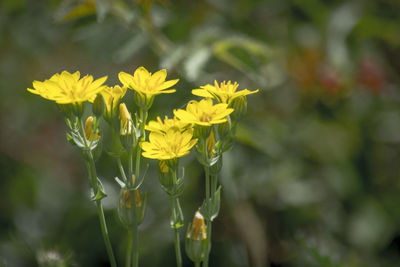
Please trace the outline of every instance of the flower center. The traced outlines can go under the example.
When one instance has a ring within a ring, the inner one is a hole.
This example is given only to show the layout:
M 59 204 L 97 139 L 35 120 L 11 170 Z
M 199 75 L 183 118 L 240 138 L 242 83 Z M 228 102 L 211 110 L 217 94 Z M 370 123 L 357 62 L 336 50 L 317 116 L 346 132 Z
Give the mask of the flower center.
M 200 121 L 203 122 L 210 122 L 211 120 L 211 116 L 209 114 L 205 113 L 203 113 L 200 117 Z

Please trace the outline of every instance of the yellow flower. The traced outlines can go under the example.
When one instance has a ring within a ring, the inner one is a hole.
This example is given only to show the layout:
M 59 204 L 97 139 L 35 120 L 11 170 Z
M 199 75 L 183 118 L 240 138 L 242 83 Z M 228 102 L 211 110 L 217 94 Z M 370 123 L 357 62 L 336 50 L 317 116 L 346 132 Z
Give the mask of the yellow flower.
M 237 82 L 231 83 L 231 81 L 226 82 L 224 81 L 219 84 L 215 80 L 213 85 L 208 84 L 204 86 L 200 86 L 200 89 L 196 89 L 192 90 L 192 94 L 203 97 L 207 98 L 211 98 L 215 99 L 218 103 L 225 103 L 230 105 L 234 99 L 241 96 L 245 96 L 251 94 L 256 93 L 260 90 L 250 91 L 246 89 L 240 91 L 236 91 L 239 85 Z
M 92 116 L 89 116 L 86 121 L 85 123 L 85 127 L 84 127 L 86 139 L 90 141 L 94 140 L 95 141 L 99 139 L 99 135 L 97 133 L 93 134 L 93 120 L 94 120 Z
M 101 91 L 101 95 L 103 96 L 106 106 L 106 111 L 109 115 L 110 114 L 116 109 L 119 102 L 122 99 L 126 92 L 127 88 L 116 85 L 117 86 L 112 87 L 106 86 L 104 90 Z
M 171 129 L 177 131 L 181 131 L 181 132 L 185 131 L 190 128 L 192 128 L 190 124 L 183 122 L 179 120 L 175 117 L 171 119 L 169 119 L 166 115 L 163 122 L 159 116 L 156 121 L 149 121 L 149 122 L 145 127 L 146 130 L 153 132 L 157 132 L 164 133 L 164 134 L 169 130 Z
M 187 105 L 186 110 L 179 109 L 174 111 L 175 116 L 180 120 L 187 123 L 191 123 L 202 126 L 210 126 L 216 124 L 222 123 L 227 121 L 227 116 L 234 111 L 232 108 L 228 108 L 228 105 L 223 103 L 214 105 L 212 101 L 209 97 L 208 99 L 204 99 L 198 102 L 194 100 L 190 101 Z
M 52 100 L 59 104 L 71 104 L 84 102 L 86 101 L 93 102 L 96 97 L 97 93 L 101 92 L 106 87 L 102 84 L 107 80 L 107 75 L 101 78 L 93 81 L 93 76 L 89 75 L 80 78 L 80 74 L 78 71 L 72 74 L 64 70 L 62 73 L 53 75 L 50 79 L 43 82 L 38 81 L 34 81 L 33 84 L 34 89 L 26 89 L 30 92 L 41 96 L 46 99 Z
M 139 68 L 135 70 L 133 76 L 127 73 L 123 72 L 119 72 L 119 79 L 123 85 L 135 91 L 140 95 L 145 97 L 149 101 L 153 96 L 164 93 L 173 93 L 177 90 L 173 89 L 168 89 L 176 84 L 180 80 L 178 79 L 166 81 L 167 73 L 165 69 L 159 71 L 153 74 L 152 74 L 143 67 L 139 67 Z
M 179 158 L 189 154 L 190 150 L 196 143 L 198 139 L 192 139 L 193 135 L 193 131 L 189 130 L 184 132 L 169 130 L 165 134 L 158 132 L 151 132 L 149 136 L 149 142 L 141 142 L 139 146 L 143 149 L 142 155 L 147 158 L 163 160 L 169 160 Z

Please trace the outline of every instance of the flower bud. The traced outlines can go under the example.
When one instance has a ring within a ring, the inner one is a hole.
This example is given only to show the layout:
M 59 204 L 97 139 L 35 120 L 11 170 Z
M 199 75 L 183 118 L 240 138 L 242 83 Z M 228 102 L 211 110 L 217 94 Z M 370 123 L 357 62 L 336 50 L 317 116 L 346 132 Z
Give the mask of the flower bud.
M 160 160 L 158 163 L 160 172 L 163 173 L 167 173 L 169 172 L 169 168 L 166 161 L 164 160 Z
M 117 208 L 119 218 L 122 224 L 128 228 L 132 227 L 134 223 L 133 211 L 132 210 L 131 191 L 125 188 L 122 188 L 120 192 L 118 207 L 118 210 Z M 137 216 L 138 224 L 140 224 L 144 217 L 145 205 L 142 200 L 139 190 L 133 190 L 135 197 L 135 204 L 137 212 Z
M 119 107 L 120 113 L 120 139 L 122 144 L 126 149 L 130 150 L 136 143 L 137 141 L 135 133 L 134 135 L 135 130 L 131 116 L 125 104 L 121 103 Z
M 173 178 L 167 163 L 166 161 L 160 161 L 158 162 L 159 168 L 159 181 L 164 191 L 168 192 L 172 192 L 174 188 L 174 183 Z
M 188 256 L 193 262 L 198 262 L 202 261 L 206 253 L 207 247 L 206 249 L 207 237 L 206 229 L 203 217 L 199 211 L 197 211 L 193 219 L 193 223 L 189 225 L 186 237 L 185 245 L 185 249 Z
M 94 101 L 92 106 L 92 110 L 96 117 L 101 117 L 103 115 L 104 109 L 104 100 L 102 95 L 98 93 Z
M 120 107 L 120 118 L 121 124 L 120 135 L 130 135 L 132 134 L 133 122 L 130 114 L 125 104 L 126 103 L 121 103 L 119 107 Z
M 94 118 L 91 116 L 89 116 L 86 121 L 85 124 L 85 135 L 87 140 L 92 141 L 94 140 L 95 141 L 99 139 L 99 136 L 96 132 L 94 135 L 93 130 L 93 122 Z
M 207 238 L 206 229 L 205 225 L 204 218 L 199 211 L 196 211 L 193 221 L 189 230 L 187 234 L 187 238 L 190 238 L 194 240 L 204 240 Z
M 209 136 L 208 137 L 206 141 L 207 149 L 209 154 L 208 157 L 211 158 L 213 154 L 213 151 L 215 143 L 215 138 L 214 131 L 211 131 Z

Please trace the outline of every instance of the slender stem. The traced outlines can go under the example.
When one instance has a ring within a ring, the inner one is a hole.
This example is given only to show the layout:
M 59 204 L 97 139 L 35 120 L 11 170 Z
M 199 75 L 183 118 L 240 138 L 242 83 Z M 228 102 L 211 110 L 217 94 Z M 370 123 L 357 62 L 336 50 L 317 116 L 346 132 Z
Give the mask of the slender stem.
M 132 255 L 132 266 L 137 267 L 139 260 L 139 248 L 138 225 L 138 216 L 136 208 L 136 199 L 134 195 L 134 191 L 130 190 L 132 208 L 133 218 L 133 224 L 131 232 L 132 247 L 131 251 Z M 133 151 L 129 151 L 128 156 L 128 175 L 127 182 L 129 187 L 131 188 L 135 186 L 135 184 L 132 180 L 133 172 Z M 140 172 L 140 168 L 141 150 L 139 145 L 136 145 L 136 154 L 135 175 L 135 179 L 139 179 Z M 148 114 L 142 111 L 140 114 L 141 120 L 141 137 L 144 136 L 144 129 L 145 121 Z
M 217 176 L 216 174 L 212 174 L 211 177 L 211 194 L 214 198 L 216 192 L 217 186 L 217 180 L 218 182 Z M 208 245 L 208 248 L 211 249 L 211 239 L 212 227 L 212 223 L 210 220 L 209 225 L 209 227 L 207 227 L 207 237 L 209 237 L 207 241 Z M 207 259 L 208 261 L 209 250 L 207 250 Z
M 97 180 L 97 176 L 95 164 L 92 153 L 87 142 L 85 134 L 84 125 L 82 119 L 79 119 L 79 125 L 81 132 L 84 145 L 85 145 L 86 151 L 82 152 L 85 153 L 87 157 L 85 157 L 90 179 L 90 183 L 93 190 L 96 195 Z M 101 199 L 96 200 L 101 228 L 102 233 L 107 252 L 110 262 L 112 267 L 116 267 L 117 266 L 116 262 L 109 237 L 103 209 Z
M 101 229 L 103 237 L 105 243 L 108 256 L 112 267 L 117 267 L 112 248 L 109 238 L 108 232 L 105 220 L 104 213 L 102 205 L 101 200 L 97 200 L 96 202 L 98 210 L 100 223 L 101 225 Z
M 209 253 L 211 245 L 211 229 L 210 210 L 210 183 L 209 166 L 205 166 L 206 194 L 207 210 L 206 223 L 207 235 L 206 250 L 205 257 L 203 263 L 203 267 L 208 267 Z
M 128 232 L 128 244 L 126 252 L 126 258 L 125 267 L 131 267 L 132 248 L 133 244 L 132 239 L 132 232 L 130 229 Z
M 138 266 L 139 258 L 139 247 L 138 230 L 138 226 L 136 204 L 136 199 L 133 190 L 130 190 L 131 199 L 131 203 L 133 218 L 133 224 L 131 232 L 132 248 L 131 252 L 132 254 L 132 266 L 136 267 Z M 133 151 L 129 151 L 128 156 L 128 170 L 129 174 L 128 181 L 128 187 L 131 188 L 135 185 L 134 184 L 132 179 L 133 173 Z
M 176 228 L 174 228 L 175 242 L 175 251 L 177 263 L 177 267 L 182 267 L 182 259 L 181 254 L 180 243 L 178 229 Z
M 139 244 L 138 225 L 136 207 L 136 203 L 133 207 L 132 205 L 133 213 L 133 222 L 132 237 L 133 241 L 132 262 L 132 266 L 135 267 L 139 266 Z M 134 200 L 134 194 L 132 190 L 131 192 L 131 199 L 133 198 Z M 132 204 L 137 202 L 133 200 L 132 203 Z
M 174 235 L 175 251 L 176 257 L 177 267 L 181 267 L 182 265 L 182 259 L 181 252 L 179 235 L 178 228 L 182 226 L 183 224 L 182 212 L 181 209 L 178 197 L 176 196 L 172 196 L 171 194 L 170 198 L 171 212 L 172 212 L 171 216 L 172 224 L 171 224 L 174 229 Z M 177 165 L 172 172 L 172 176 L 174 187 L 177 185 L 177 171 L 178 165 Z M 178 221 L 181 225 L 178 225 Z
M 172 211 L 171 217 L 173 225 L 172 226 L 174 229 L 174 235 L 175 251 L 176 257 L 177 267 L 181 267 L 182 265 L 182 259 L 181 252 L 179 235 L 178 228 L 182 226 L 183 225 L 177 225 L 177 221 L 176 220 L 178 216 L 180 220 L 181 214 L 181 210 L 179 202 L 179 199 L 175 196 L 170 196 L 170 197 L 171 213 Z M 174 175 L 172 176 L 176 178 L 176 174 L 172 174 Z
M 101 201 L 101 199 L 97 200 L 96 200 L 101 228 L 102 233 L 107 252 L 110 262 L 112 267 L 116 267 L 117 266 L 116 262 L 109 237 L 106 223 L 103 209 Z M 97 183 L 97 177 L 95 165 L 91 151 L 88 151 L 89 165 L 89 170 L 88 170 L 90 174 L 92 183 Z
M 140 110 L 140 118 L 141 122 L 140 129 L 140 139 L 144 141 L 145 126 L 147 118 L 147 111 Z M 141 153 L 141 149 L 139 145 L 140 144 L 137 144 L 136 149 L 136 158 L 135 175 L 136 179 L 140 179 L 139 174 L 140 176 L 140 167 Z
M 198 261 L 196 262 L 195 263 L 195 267 L 200 267 L 200 263 L 202 262 Z
M 214 195 L 216 191 L 217 187 L 218 176 L 216 174 L 212 174 L 211 177 L 211 195 Z

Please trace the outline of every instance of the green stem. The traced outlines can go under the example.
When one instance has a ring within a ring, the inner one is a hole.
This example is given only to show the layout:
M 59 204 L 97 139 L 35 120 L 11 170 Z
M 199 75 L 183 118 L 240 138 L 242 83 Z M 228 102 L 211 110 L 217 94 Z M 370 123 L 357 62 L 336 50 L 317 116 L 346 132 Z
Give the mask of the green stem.
M 133 244 L 133 249 L 132 254 L 133 254 L 132 258 L 133 258 L 132 262 L 132 266 L 135 267 L 139 266 L 138 265 L 139 259 L 139 244 L 138 231 L 137 216 L 136 209 L 136 205 L 134 206 L 132 206 L 135 214 L 134 217 L 134 221 L 132 234 Z M 135 196 L 133 196 L 133 191 L 131 191 L 131 198 Z M 136 201 L 131 201 L 133 202 L 132 204 Z
M 134 222 L 133 223 L 132 229 L 130 232 L 132 245 L 129 245 L 133 248 L 131 250 L 132 256 L 132 266 L 137 267 L 139 260 L 139 248 L 138 225 L 138 216 L 136 208 L 136 199 L 134 195 L 134 191 L 130 190 L 132 208 L 133 218 Z M 133 173 L 133 151 L 129 151 L 128 156 L 128 176 L 127 181 L 129 188 L 133 188 L 136 184 L 132 181 Z M 140 170 L 141 150 L 139 145 L 137 143 L 136 148 L 136 153 L 135 176 L 135 182 L 138 178 L 139 180 Z M 144 136 L 144 127 L 146 118 L 148 113 L 142 112 L 141 111 L 140 115 L 142 122 L 141 128 L 141 137 Z
M 211 246 L 211 229 L 210 210 L 210 183 L 209 166 L 205 166 L 205 177 L 206 183 L 205 181 L 206 187 L 206 194 L 207 210 L 206 223 L 207 235 L 206 250 L 205 257 L 203 263 L 203 267 L 208 267 L 209 253 Z
M 136 179 L 139 179 L 140 171 L 141 150 L 141 149 L 139 145 L 139 142 L 145 139 L 145 135 L 144 137 L 145 132 L 145 128 L 147 117 L 147 111 L 140 110 L 140 119 L 141 123 L 140 128 L 140 139 L 137 145 L 136 150 L 136 158 L 135 175 Z
M 200 267 L 200 263 L 202 262 L 198 261 L 196 262 L 195 263 L 195 267 Z
M 117 266 L 116 262 L 109 237 L 106 223 L 103 209 L 102 205 L 101 200 L 96 200 L 101 228 L 102 233 L 107 252 L 110 262 L 112 267 L 116 267 Z M 88 170 L 90 174 L 92 183 L 97 183 L 97 177 L 95 165 L 91 151 L 88 151 L 89 165 L 89 170 Z
M 213 174 L 211 176 L 211 194 L 213 197 L 217 189 L 217 183 L 218 179 L 217 175 Z
M 88 145 L 87 140 L 85 136 L 84 125 L 82 119 L 79 119 L 80 123 L 79 124 L 81 132 L 83 136 L 83 142 L 86 149 L 85 153 L 87 157 L 85 157 L 90 179 L 90 183 L 93 190 L 94 194 L 96 194 L 97 180 L 97 176 L 95 164 L 92 153 Z M 109 237 L 103 209 L 101 199 L 96 200 L 101 228 L 101 230 L 106 248 L 109 259 L 112 267 L 116 267 L 117 266 L 116 262 Z
M 132 266 L 136 267 L 138 266 L 139 258 L 139 249 L 138 228 L 137 214 L 136 205 L 136 199 L 134 193 L 134 191 L 130 189 L 131 203 L 133 218 L 133 224 L 131 232 L 132 248 L 131 252 L 132 254 Z M 133 174 L 133 155 L 132 151 L 129 151 L 128 156 L 128 170 L 129 174 L 128 185 L 129 188 L 132 188 L 134 185 L 132 178 Z
M 180 243 L 178 229 L 176 228 L 174 228 L 175 242 L 175 251 L 177 263 L 177 267 L 181 267 L 182 265 L 182 259 L 181 254 Z
M 174 196 L 170 196 L 171 213 L 172 211 L 171 218 L 172 222 L 171 226 L 174 230 L 174 236 L 175 250 L 177 266 L 180 267 L 182 266 L 182 259 L 181 252 L 179 235 L 178 228 L 179 228 L 183 225 L 182 216 L 182 212 L 180 206 L 179 200 L 178 198 Z
M 109 239 L 108 231 L 107 228 L 102 205 L 101 200 L 97 200 L 96 202 L 98 210 L 100 223 L 101 225 L 101 229 L 103 237 L 105 243 L 108 256 L 112 267 L 117 267 L 117 265 L 114 256 L 110 240 Z
M 126 252 L 126 260 L 125 267 L 131 267 L 131 263 L 132 249 L 133 244 L 132 237 L 132 232 L 130 229 L 128 232 L 128 244 Z
M 179 199 L 177 196 L 170 196 L 170 200 L 171 210 L 172 214 L 171 215 L 172 224 L 171 225 L 174 229 L 174 235 L 175 251 L 176 257 L 177 267 L 181 267 L 182 265 L 182 259 L 181 252 L 179 235 L 178 228 L 179 228 L 184 225 L 183 224 L 183 218 L 182 211 L 180 206 Z M 178 166 L 177 164 L 172 172 L 172 176 L 174 187 L 177 185 L 177 170 Z

